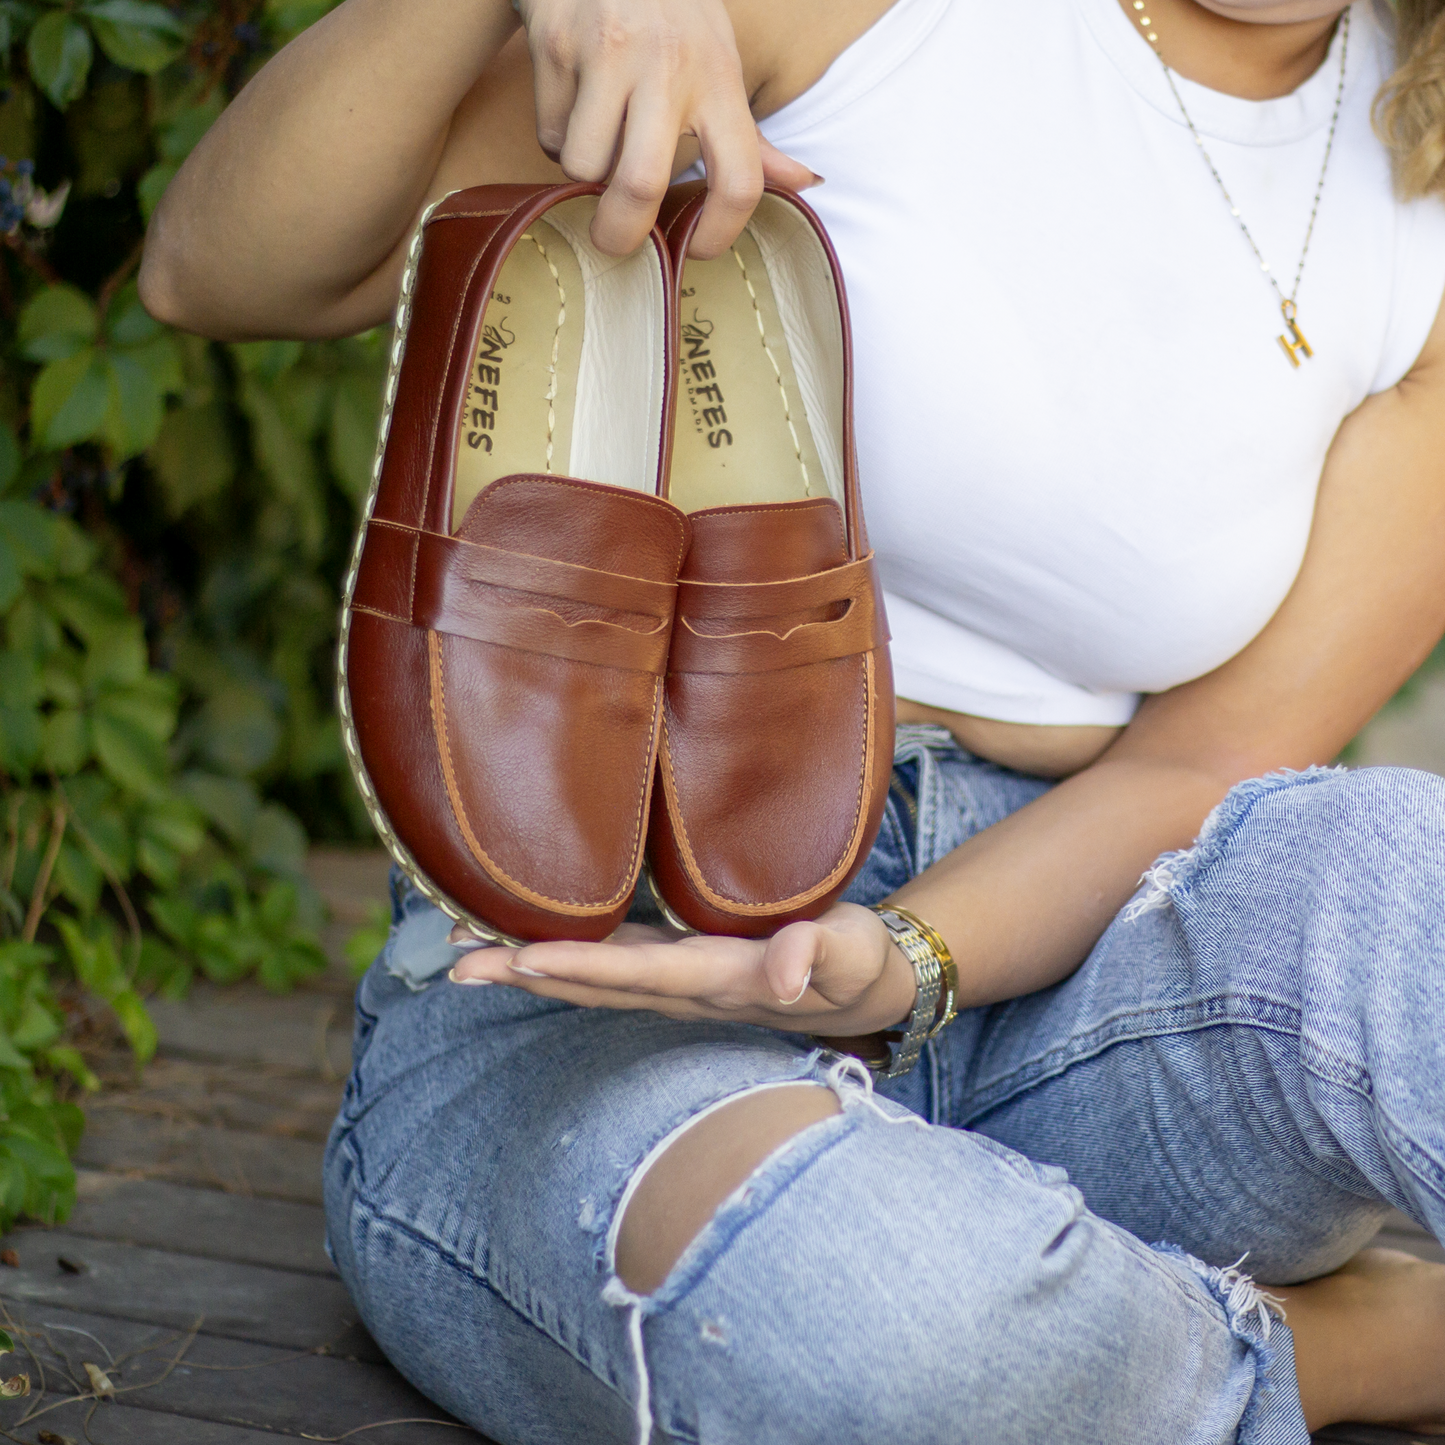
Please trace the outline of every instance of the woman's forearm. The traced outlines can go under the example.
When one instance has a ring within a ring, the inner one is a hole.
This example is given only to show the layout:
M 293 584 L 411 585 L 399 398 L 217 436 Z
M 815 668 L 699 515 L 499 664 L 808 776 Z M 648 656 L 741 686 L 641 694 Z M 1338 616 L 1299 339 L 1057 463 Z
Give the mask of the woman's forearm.
M 1188 845 L 1229 786 L 1221 777 L 1187 767 L 1107 757 L 963 844 L 895 895 L 939 930 L 959 962 L 961 1008 L 996 1002 L 1057 983 L 1077 968 L 1160 853 Z
M 518 24 L 507 0 L 348 0 L 276 55 L 243 90 L 197 147 L 168 190 L 152 222 L 141 280 L 143 298 L 155 315 L 188 329 L 225 337 L 338 334 L 363 328 L 384 315 L 395 292 L 394 261 L 431 184 L 453 114 Z

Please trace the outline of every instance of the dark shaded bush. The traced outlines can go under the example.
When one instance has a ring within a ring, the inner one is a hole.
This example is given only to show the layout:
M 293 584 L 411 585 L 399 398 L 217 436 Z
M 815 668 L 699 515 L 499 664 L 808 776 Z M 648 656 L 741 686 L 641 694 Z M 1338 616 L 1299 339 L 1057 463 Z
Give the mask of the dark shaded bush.
M 327 345 L 209 343 L 159 326 L 140 307 L 134 281 L 146 220 L 180 162 L 263 58 L 330 5 L 223 0 L 167 5 L 134 0 L 34 4 L 0 0 L 0 51 L 8 58 L 0 104 L 0 1227 L 17 1214 L 63 1215 L 74 1193 L 67 1156 L 81 1130 L 74 1094 L 95 1084 L 78 1042 L 116 1022 L 142 1061 L 155 1047 L 145 994 L 182 991 L 196 970 L 222 983 L 252 976 L 281 989 L 325 964 L 314 935 L 322 910 L 302 871 L 307 838 L 360 839 L 368 826 L 348 781 L 331 699 L 337 589 L 357 503 L 369 476 L 385 341 L 376 335 Z

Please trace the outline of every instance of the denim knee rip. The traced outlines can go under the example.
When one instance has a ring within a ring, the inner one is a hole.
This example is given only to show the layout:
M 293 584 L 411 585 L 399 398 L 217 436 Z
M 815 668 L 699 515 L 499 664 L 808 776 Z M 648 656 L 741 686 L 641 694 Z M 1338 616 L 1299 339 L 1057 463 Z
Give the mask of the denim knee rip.
M 1161 910 L 1186 896 L 1194 881 L 1220 857 L 1257 802 L 1266 796 L 1291 787 L 1318 783 L 1349 771 L 1342 766 L 1312 766 L 1303 770 L 1281 770 L 1237 784 L 1207 817 L 1192 848 L 1165 852 L 1141 878 L 1141 891 L 1122 913 L 1123 920 L 1130 923 L 1151 912 Z
M 1247 1346 L 1255 1365 L 1257 1383 L 1238 1425 L 1237 1438 L 1241 1445 L 1256 1440 L 1256 1424 L 1267 1398 L 1277 1390 L 1276 1352 L 1271 1339 L 1275 1322 L 1288 1323 L 1283 1301 L 1268 1292 L 1241 1270 L 1247 1256 L 1226 1267 L 1211 1266 L 1170 1243 L 1156 1243 L 1150 1247 L 1159 1255 L 1179 1262 L 1191 1271 L 1220 1305 L 1231 1333 Z M 1293 1368 L 1286 1371 L 1286 1378 L 1294 1380 Z
M 868 1109 L 889 1123 L 929 1128 L 928 1122 L 897 1105 L 888 1107 L 874 1095 L 872 1077 L 857 1059 L 819 1051 L 812 1053 L 797 1078 L 758 1083 L 718 1100 L 684 1120 L 654 1145 L 634 1170 L 615 1206 L 605 1241 L 606 1280 L 601 1297 L 609 1304 L 629 1311 L 628 1335 L 635 1368 L 637 1445 L 650 1445 L 654 1424 L 643 1328 L 645 1319 L 670 1307 L 697 1283 L 738 1234 L 809 1165 L 858 1126 L 858 1111 Z M 804 1083 L 824 1084 L 836 1094 L 843 1112 L 805 1127 L 774 1150 L 720 1205 L 680 1256 L 656 1292 L 640 1296 L 623 1282 L 616 1270 L 617 1242 L 626 1209 L 647 1170 L 688 1130 L 725 1105 L 754 1094 Z M 708 1335 L 704 1325 L 704 1339 L 725 1344 L 725 1338 Z

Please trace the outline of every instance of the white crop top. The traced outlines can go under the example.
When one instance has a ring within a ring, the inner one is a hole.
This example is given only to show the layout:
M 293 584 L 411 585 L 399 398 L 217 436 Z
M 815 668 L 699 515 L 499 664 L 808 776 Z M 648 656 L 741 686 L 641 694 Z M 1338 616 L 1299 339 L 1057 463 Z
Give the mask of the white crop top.
M 1009 0 L 901 0 L 805 94 L 762 124 L 768 139 L 828 179 L 809 193 L 841 256 L 851 306 L 860 469 L 869 533 L 884 575 L 898 694 L 935 706 L 1024 723 L 1123 724 L 1145 694 L 1209 672 L 1258 634 L 1290 588 L 1303 556 L 1324 455 L 1341 420 L 1368 395 L 1397 383 L 1420 352 L 1445 291 L 1445 204 L 1395 200 L 1386 153 L 1370 130 L 1370 104 L 1394 60 L 1388 7 L 1365 0 L 1353 4 L 1346 95 L 1299 299 L 1299 320 L 1316 356 L 1293 371 L 1275 338 L 1283 328 L 1277 302 L 1190 137 L 1157 58 L 1113 0 L 1037 0 L 1024 10 Z M 1264 103 L 1236 99 L 1179 79 L 1185 101 L 1252 232 L 1288 294 L 1304 235 L 1339 79 L 1339 35 L 1328 60 L 1294 95 Z

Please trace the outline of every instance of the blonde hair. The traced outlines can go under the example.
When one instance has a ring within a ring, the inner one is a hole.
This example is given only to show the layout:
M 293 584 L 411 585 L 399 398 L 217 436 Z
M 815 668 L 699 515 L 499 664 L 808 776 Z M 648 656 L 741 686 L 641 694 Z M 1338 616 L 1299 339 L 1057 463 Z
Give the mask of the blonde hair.
M 1374 128 L 1393 155 L 1396 183 L 1401 195 L 1408 199 L 1432 193 L 1445 197 L 1445 0 L 1396 0 L 1398 31 L 1398 67 L 1382 89 L 1374 105 Z

